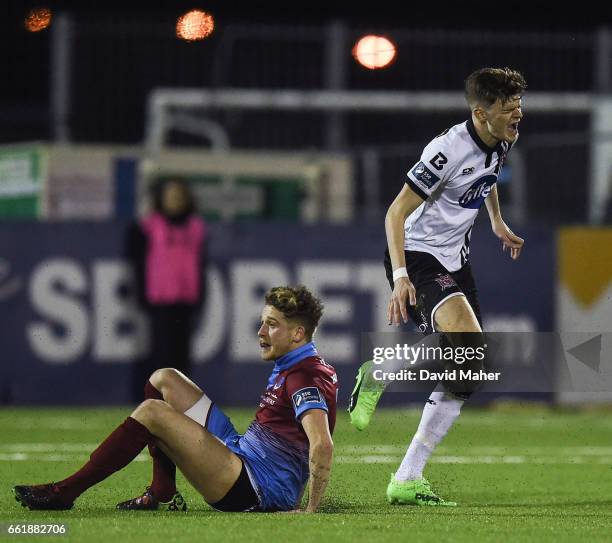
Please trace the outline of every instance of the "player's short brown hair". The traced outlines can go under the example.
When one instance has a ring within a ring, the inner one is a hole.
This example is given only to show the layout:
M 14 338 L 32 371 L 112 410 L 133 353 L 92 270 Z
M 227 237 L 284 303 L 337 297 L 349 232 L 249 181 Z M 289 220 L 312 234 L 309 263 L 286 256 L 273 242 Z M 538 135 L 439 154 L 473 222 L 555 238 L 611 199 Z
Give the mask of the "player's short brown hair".
M 524 77 L 519 71 L 509 68 L 495 68 L 487 67 L 475 71 L 469 75 L 465 81 L 465 94 L 467 102 L 471 108 L 477 104 L 481 104 L 488 107 L 495 103 L 497 99 L 501 100 L 502 104 L 506 102 L 516 95 L 522 95 L 527 87 Z
M 307 339 L 310 341 L 322 315 L 324 306 L 304 285 L 299 285 L 295 287 L 281 286 L 272 288 L 265 294 L 265 304 L 273 307 L 282 313 L 287 319 L 298 323 L 304 327 Z

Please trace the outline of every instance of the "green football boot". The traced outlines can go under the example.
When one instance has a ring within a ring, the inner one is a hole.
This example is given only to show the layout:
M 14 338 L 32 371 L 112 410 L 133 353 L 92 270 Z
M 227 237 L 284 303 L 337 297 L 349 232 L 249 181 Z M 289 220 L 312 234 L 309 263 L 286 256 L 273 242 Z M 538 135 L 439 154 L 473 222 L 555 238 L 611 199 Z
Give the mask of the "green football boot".
M 396 481 L 393 473 L 386 492 L 387 499 L 390 504 L 428 506 L 439 506 L 454 507 L 458 504 L 454 502 L 447 502 L 434 493 L 429 482 L 424 478 L 419 480 L 405 481 Z
M 356 383 L 351 395 L 348 409 L 351 424 L 359 430 L 363 430 L 367 427 L 386 386 L 384 382 L 375 380 L 372 375 L 373 361 L 367 361 L 360 366 L 356 378 Z

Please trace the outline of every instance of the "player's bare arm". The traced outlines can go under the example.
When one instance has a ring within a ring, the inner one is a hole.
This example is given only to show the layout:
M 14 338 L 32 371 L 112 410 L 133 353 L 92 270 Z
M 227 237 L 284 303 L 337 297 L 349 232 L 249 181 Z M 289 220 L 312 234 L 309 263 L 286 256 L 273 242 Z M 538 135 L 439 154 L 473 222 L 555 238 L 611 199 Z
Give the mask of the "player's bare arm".
M 308 485 L 309 497 L 305 512 L 315 512 L 323 498 L 330 476 L 333 458 L 334 445 L 330 434 L 327 413 L 320 409 L 310 409 L 301 417 L 301 422 L 309 441 L 309 460 L 310 476 Z
M 505 251 L 508 247 L 512 259 L 515 260 L 519 258 L 522 248 L 524 244 L 524 240 L 515 234 L 511 230 L 502 219 L 498 196 L 497 185 L 493 185 L 490 193 L 485 202 L 488 211 L 492 229 L 494 233 L 502 242 L 502 250 Z
M 395 278 L 396 271 L 398 275 L 394 283 L 394 288 L 388 305 L 387 318 L 389 324 L 399 325 L 401 318 L 405 323 L 409 320 L 405 302 L 409 301 L 410 305 L 416 305 L 415 289 L 407 274 L 404 249 L 404 225 L 406 218 L 423 203 L 423 199 L 406 184 L 402 189 L 388 209 L 385 220 L 385 229 L 389 251 Z

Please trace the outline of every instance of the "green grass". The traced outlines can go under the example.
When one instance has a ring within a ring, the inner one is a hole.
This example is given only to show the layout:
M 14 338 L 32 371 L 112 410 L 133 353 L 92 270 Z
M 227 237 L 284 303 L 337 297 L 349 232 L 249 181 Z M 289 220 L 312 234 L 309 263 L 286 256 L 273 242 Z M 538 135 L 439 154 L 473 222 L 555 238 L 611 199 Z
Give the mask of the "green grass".
M 0 522 L 66 522 L 70 533 L 59 541 L 183 541 L 256 542 L 313 540 L 384 543 L 414 540 L 420 543 L 448 541 L 609 541 L 612 537 L 612 419 L 609 413 L 561 412 L 538 408 L 497 411 L 466 409 L 432 460 L 426 474 L 443 497 L 460 503 L 456 509 L 418 508 L 386 505 L 385 489 L 391 472 L 395 470 L 418 423 L 419 410 L 380 410 L 371 428 L 361 434 L 349 427 L 347 414 L 340 411 L 335 435 L 336 461 L 321 515 L 262 514 L 225 514 L 212 511 L 181 477 L 178 483 L 190 506 L 189 513 L 115 513 L 113 505 L 140 492 L 149 481 L 150 461 L 135 462 L 83 495 L 70 512 L 27 512 L 16 503 L 9 489 L 15 484 L 38 483 L 61 479 L 79 467 L 87 456 L 87 446 L 99 442 L 126 416 L 126 409 L 10 409 L 0 410 Z M 239 430 L 247 426 L 253 411 L 227 410 Z M 16 454 L 28 455 L 17 461 Z M 11 536 L 6 539 L 28 540 Z

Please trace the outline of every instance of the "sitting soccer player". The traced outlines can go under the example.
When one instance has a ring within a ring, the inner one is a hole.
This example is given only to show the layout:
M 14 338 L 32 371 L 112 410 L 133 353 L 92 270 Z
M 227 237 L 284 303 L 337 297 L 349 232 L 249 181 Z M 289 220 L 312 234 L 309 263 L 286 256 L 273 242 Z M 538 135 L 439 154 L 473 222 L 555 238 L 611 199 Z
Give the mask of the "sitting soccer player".
M 336 416 L 337 379 L 334 369 L 318 355 L 312 337 L 322 314 L 323 306 L 304 286 L 271 288 L 266 294 L 258 334 L 262 360 L 275 361 L 273 370 L 253 421 L 243 436 L 238 433 L 227 416 L 196 385 L 175 369 L 156 370 L 145 385 L 145 401 L 91 454 L 90 459 L 80 470 L 60 482 L 33 486 L 16 486 L 13 490 L 17 500 L 32 510 L 62 510 L 71 508 L 76 498 L 88 489 L 127 465 L 148 445 L 153 461 L 153 481 L 143 495 L 116 505 L 120 510 L 186 510 L 186 503 L 175 487 L 176 465 L 210 506 L 221 511 L 284 511 L 298 508 L 307 481 L 309 494 L 305 512 L 316 512 L 329 480 L 333 450 L 332 434 Z

